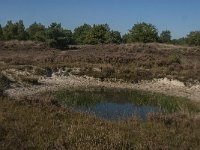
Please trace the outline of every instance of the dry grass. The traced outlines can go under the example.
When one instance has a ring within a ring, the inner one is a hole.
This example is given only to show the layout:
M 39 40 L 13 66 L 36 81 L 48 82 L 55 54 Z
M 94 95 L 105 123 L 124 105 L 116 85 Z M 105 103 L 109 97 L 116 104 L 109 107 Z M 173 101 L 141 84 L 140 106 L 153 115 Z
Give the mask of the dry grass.
M 130 81 L 137 82 L 138 80 L 147 79 L 166 77 L 179 79 L 181 81 L 198 80 L 200 81 L 200 47 L 188 47 L 154 43 L 150 44 L 140 44 L 142 43 L 119 45 L 93 45 L 79 46 L 74 50 L 67 51 L 63 51 L 52 49 L 47 48 L 44 44 L 31 42 L 27 43 L 26 42 L 20 43 L 14 42 L 14 44 L 8 44 L 0 41 L 0 48 L 1 46 L 0 54 L 1 52 L 0 60 L 7 64 L 18 65 L 31 65 L 40 66 L 44 68 L 49 67 L 53 69 L 60 67 L 77 67 L 81 68 L 81 75 L 84 74 L 96 77 L 99 77 L 103 79 L 107 77 L 112 77 L 121 78 Z M 99 68 L 102 72 L 95 72 L 92 68 Z
M 141 121 L 135 118 L 122 122 L 107 122 L 86 114 L 82 114 L 51 105 L 48 103 L 41 105 L 41 102 L 34 103 L 30 103 L 25 100 L 23 101 L 12 101 L 1 97 L 0 102 L 0 146 L 2 150 L 5 149 L 71 149 L 123 149 L 200 149 L 200 120 L 190 118 L 186 115 L 182 114 L 177 114 L 164 116 L 156 115 L 150 115 L 148 121 Z

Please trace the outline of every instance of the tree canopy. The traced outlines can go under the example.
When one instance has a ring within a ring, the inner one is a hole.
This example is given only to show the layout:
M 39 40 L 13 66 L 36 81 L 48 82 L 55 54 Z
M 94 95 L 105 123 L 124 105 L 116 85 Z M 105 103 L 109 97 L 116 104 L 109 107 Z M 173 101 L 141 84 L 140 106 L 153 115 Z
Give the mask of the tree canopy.
M 170 43 L 171 41 L 171 32 L 168 30 L 164 30 L 166 31 L 162 31 L 160 35 L 160 42 L 163 43 Z
M 145 43 L 156 42 L 158 41 L 158 33 L 157 29 L 154 25 L 145 23 L 143 22 L 144 23 L 139 23 L 134 25 L 131 30 L 129 30 L 130 37 L 132 42 L 141 42 Z
M 123 43 L 132 43 L 132 41 L 131 34 L 129 33 L 127 33 L 123 35 L 122 40 Z
M 114 30 L 110 31 L 109 39 L 109 43 L 119 44 L 122 43 L 122 39 L 121 35 L 119 31 L 112 31 Z
M 88 39 L 87 43 L 92 44 L 104 44 L 109 43 L 109 35 L 110 29 L 108 25 L 109 24 L 102 24 L 98 25 L 93 25 L 93 26 L 87 37 L 87 41 Z
M 200 31 L 192 31 L 194 32 L 190 32 L 187 36 L 187 40 L 186 38 L 187 44 L 194 46 L 200 46 Z
M 24 24 L 22 20 L 18 21 L 20 22 L 16 22 L 17 30 L 17 39 L 20 40 L 26 40 L 27 38 L 27 33 L 26 33 Z
M 28 35 L 30 40 L 45 42 L 46 38 L 46 30 L 45 26 L 40 23 L 33 22 L 35 23 L 31 24 L 27 30 Z
M 12 23 L 12 21 L 8 21 L 4 28 L 3 29 L 3 33 L 5 41 L 6 40 L 10 40 L 17 39 L 18 33 L 17 29 L 17 25 Z
M 50 47 L 58 48 L 59 49 L 63 49 L 67 48 L 68 45 L 72 43 L 72 32 L 69 30 L 63 29 L 61 25 L 62 24 L 59 24 L 55 22 L 51 24 L 47 29 L 47 43 L 48 43 Z
M 3 40 L 3 30 L 1 24 L 0 27 L 0 40 Z
M 22 20 L 17 21 L 19 22 L 13 23 L 12 21 L 8 21 L 4 28 L 3 29 L 3 35 L 5 40 L 25 40 L 27 39 L 27 35 L 25 31 L 25 27 Z
M 42 42 L 46 42 L 49 46 L 54 48 L 63 49 L 67 48 L 71 44 L 112 44 L 131 43 L 138 42 L 147 43 L 154 42 L 167 43 L 183 45 L 184 44 L 198 46 L 200 46 L 200 31 L 195 31 L 191 32 L 185 37 L 177 39 L 171 39 L 171 31 L 167 30 L 162 31 L 160 35 L 158 35 L 158 29 L 153 25 L 145 22 L 134 24 L 132 28 L 128 32 L 122 36 L 119 31 L 111 30 L 108 24 L 93 24 L 95 25 L 84 24 L 76 28 L 72 31 L 62 27 L 61 23 L 52 22 L 47 28 L 40 23 L 35 22 L 26 29 L 23 22 L 24 21 L 20 20 L 14 23 L 12 21 L 8 21 L 4 27 L 0 26 L 0 40 L 29 40 Z
M 111 43 L 120 44 L 122 40 L 121 37 L 120 32 L 116 31 L 110 31 L 110 28 L 108 24 L 103 24 L 95 25 L 91 26 L 87 24 L 85 24 L 77 28 L 75 28 L 73 36 L 76 44 L 106 44 Z
M 74 29 L 74 32 L 73 37 L 76 44 L 88 44 L 88 41 L 90 40 L 87 39 L 89 35 L 89 32 L 90 34 L 92 28 L 91 25 L 85 24 L 83 25 L 78 27 Z

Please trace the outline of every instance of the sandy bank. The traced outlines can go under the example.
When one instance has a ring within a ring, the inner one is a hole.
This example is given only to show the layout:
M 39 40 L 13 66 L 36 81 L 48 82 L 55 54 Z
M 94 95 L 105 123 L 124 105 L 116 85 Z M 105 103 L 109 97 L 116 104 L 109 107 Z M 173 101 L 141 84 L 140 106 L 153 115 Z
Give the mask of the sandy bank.
M 27 96 L 30 96 L 39 93 L 49 91 L 54 91 L 65 88 L 77 88 L 81 87 L 85 88 L 92 87 L 97 87 L 118 88 L 123 88 L 141 90 L 147 91 L 156 92 L 168 95 L 175 96 L 184 97 L 195 101 L 199 101 L 200 103 L 200 86 L 199 84 L 191 86 L 190 87 L 186 86 L 181 82 L 177 80 L 170 80 L 166 78 L 162 79 L 155 79 L 151 81 L 143 81 L 139 83 L 136 84 L 123 82 L 121 81 L 105 81 L 101 82 L 99 79 L 91 78 L 93 77 L 84 76 L 80 77 L 72 75 L 66 76 L 54 76 L 47 78 L 42 78 L 38 81 L 42 84 L 24 87 L 19 87 L 11 88 L 5 91 L 5 93 L 11 97 L 15 98 L 19 98 Z

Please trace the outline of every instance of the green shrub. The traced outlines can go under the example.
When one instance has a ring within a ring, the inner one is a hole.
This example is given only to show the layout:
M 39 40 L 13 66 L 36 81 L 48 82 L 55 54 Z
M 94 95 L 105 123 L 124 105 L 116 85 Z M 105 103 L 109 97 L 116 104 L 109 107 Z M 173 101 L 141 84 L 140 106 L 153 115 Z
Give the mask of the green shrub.
M 169 63 L 171 64 L 175 63 L 180 64 L 181 63 L 180 56 L 179 56 L 175 54 L 171 55 L 170 55 L 168 59 L 169 59 Z

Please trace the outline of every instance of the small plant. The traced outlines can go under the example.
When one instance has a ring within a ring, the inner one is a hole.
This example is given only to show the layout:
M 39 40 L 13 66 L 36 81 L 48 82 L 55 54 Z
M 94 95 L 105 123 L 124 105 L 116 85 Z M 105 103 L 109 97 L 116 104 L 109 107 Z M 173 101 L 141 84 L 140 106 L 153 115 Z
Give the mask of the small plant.
M 179 64 L 181 63 L 180 56 L 179 56 L 175 54 L 169 56 L 169 60 L 170 64 L 176 63 Z

